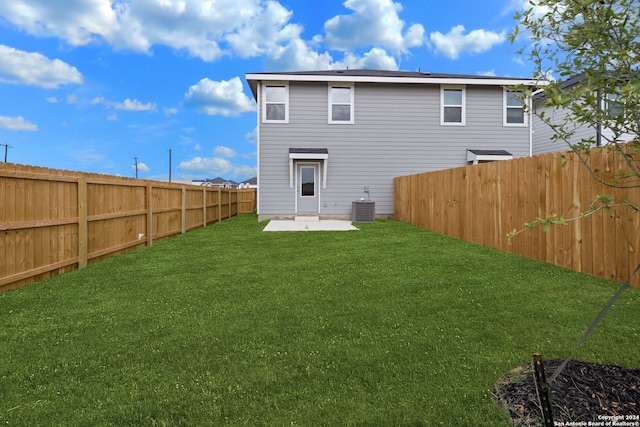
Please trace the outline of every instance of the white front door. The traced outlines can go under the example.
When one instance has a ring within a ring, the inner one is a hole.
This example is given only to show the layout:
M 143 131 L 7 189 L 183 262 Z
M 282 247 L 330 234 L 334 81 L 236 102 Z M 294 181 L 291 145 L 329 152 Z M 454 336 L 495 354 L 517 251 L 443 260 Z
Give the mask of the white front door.
M 297 209 L 296 213 L 319 213 L 319 163 L 297 163 L 296 170 L 297 183 L 296 188 L 296 199 Z

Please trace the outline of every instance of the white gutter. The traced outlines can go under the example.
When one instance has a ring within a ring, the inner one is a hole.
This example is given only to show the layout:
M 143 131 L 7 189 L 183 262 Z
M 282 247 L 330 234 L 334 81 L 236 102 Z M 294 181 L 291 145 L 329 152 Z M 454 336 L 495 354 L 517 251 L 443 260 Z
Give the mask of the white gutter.
M 488 78 L 467 78 L 445 77 L 441 78 L 433 77 L 397 77 L 379 76 L 327 75 L 319 75 L 307 74 L 303 75 L 293 74 L 267 74 L 256 73 L 252 74 L 246 74 L 246 81 L 296 81 L 319 82 L 350 82 L 381 83 L 402 83 L 425 84 L 458 84 L 481 85 L 502 85 L 513 86 L 518 85 L 537 86 L 544 82 L 531 79 Z

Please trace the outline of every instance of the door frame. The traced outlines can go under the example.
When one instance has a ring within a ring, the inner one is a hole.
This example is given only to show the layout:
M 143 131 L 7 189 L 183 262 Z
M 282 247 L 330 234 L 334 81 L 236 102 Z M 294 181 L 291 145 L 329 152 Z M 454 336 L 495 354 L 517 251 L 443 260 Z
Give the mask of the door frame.
M 321 187 L 320 182 L 322 175 L 322 166 L 321 162 L 315 161 L 295 161 L 295 175 L 294 192 L 295 214 L 319 214 L 321 204 L 320 200 L 321 196 Z M 304 166 L 313 166 L 315 170 L 314 177 L 315 190 L 316 190 L 317 205 L 314 212 L 299 212 L 298 202 L 299 192 L 301 189 L 300 185 L 301 169 Z

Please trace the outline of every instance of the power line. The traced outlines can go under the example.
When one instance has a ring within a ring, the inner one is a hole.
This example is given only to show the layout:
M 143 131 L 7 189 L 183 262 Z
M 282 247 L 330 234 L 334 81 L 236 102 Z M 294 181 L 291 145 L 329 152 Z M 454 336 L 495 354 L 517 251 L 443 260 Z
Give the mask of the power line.
M 137 180 L 138 178 L 138 159 L 137 157 L 133 157 L 135 164 L 134 162 L 135 168 L 135 176 Z
M 0 144 L 0 146 L 4 146 L 5 147 L 4 162 L 5 163 L 7 163 L 8 149 L 11 148 L 15 148 L 7 143 L 3 143 L 5 144 Z

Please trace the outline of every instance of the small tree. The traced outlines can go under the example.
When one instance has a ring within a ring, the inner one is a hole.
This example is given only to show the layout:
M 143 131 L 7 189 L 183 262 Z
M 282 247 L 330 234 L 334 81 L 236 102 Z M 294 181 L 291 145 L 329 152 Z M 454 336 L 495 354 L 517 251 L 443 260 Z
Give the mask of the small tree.
M 549 81 L 539 92 L 548 106 L 567 114 L 546 115 L 542 112 L 533 112 L 553 130 L 553 141 L 566 143 L 585 166 L 589 168 L 596 179 L 610 187 L 640 187 L 640 0 L 530 0 L 528 10 L 515 16 L 519 23 L 509 37 L 514 44 L 523 33 L 532 41 L 519 52 L 527 55 L 535 67 L 535 78 Z M 622 165 L 616 173 L 604 175 L 595 173 L 589 162 L 590 149 L 597 145 L 605 145 L 621 159 Z M 624 206 L 639 210 L 637 201 L 616 201 L 609 195 L 598 195 L 589 210 L 580 216 L 587 215 L 600 209 Z M 554 215 L 546 218 L 538 218 L 526 226 L 531 227 L 542 224 L 547 228 L 552 224 L 561 224 L 568 220 Z M 595 129 L 594 136 L 576 141 L 573 137 L 582 125 Z

